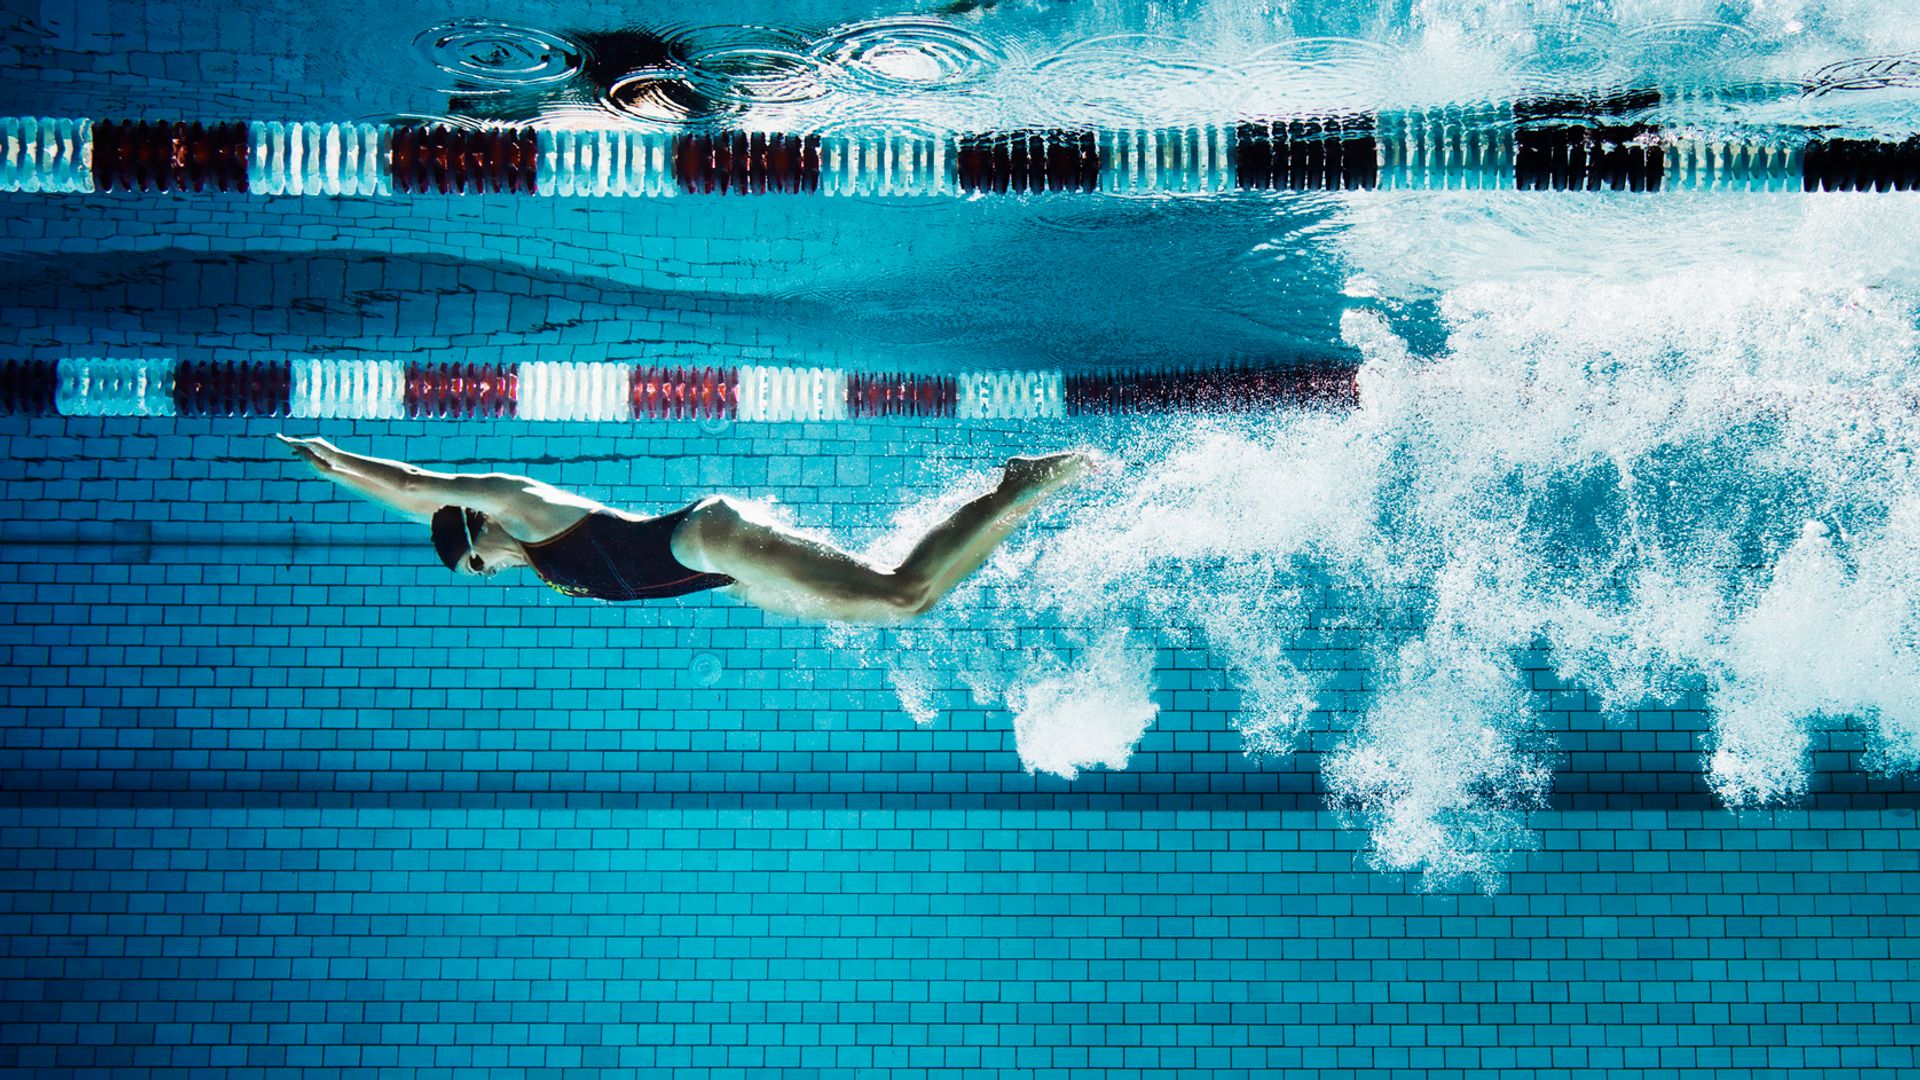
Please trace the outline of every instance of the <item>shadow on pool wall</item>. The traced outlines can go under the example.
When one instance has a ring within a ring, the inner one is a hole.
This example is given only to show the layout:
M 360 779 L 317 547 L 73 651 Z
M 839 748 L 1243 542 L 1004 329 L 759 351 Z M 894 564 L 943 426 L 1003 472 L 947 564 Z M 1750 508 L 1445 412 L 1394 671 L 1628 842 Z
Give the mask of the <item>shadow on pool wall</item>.
M 896 371 L 1061 368 L 1072 371 L 1352 358 L 1340 340 L 1339 315 L 1348 305 L 1338 267 L 1311 254 L 1333 205 L 1316 197 L 1096 203 L 1068 195 L 1018 202 L 694 198 L 657 201 L 425 197 L 405 202 L 297 197 L 220 196 L 193 203 L 163 195 L 0 199 L 17 228 L 16 258 L 0 269 L 17 315 L 0 329 L 0 342 L 19 355 L 176 355 L 183 358 L 427 357 L 436 362 L 509 363 L 554 359 L 707 365 L 774 364 Z

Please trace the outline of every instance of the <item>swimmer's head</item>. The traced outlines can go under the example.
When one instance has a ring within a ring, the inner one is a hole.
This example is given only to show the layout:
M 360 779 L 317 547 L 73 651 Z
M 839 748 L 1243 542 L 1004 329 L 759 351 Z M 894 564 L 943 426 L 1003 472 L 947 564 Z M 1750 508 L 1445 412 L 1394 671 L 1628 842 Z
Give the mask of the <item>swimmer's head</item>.
M 435 512 L 431 520 L 431 538 L 437 554 L 447 567 L 457 573 L 488 576 L 503 568 L 525 564 L 524 552 L 516 542 L 483 513 L 466 508 L 446 506 Z
M 475 535 L 485 517 L 478 512 L 452 506 L 445 506 L 436 511 L 431 520 L 431 536 L 436 552 L 443 563 L 451 570 L 458 571 L 463 561 L 473 550 Z

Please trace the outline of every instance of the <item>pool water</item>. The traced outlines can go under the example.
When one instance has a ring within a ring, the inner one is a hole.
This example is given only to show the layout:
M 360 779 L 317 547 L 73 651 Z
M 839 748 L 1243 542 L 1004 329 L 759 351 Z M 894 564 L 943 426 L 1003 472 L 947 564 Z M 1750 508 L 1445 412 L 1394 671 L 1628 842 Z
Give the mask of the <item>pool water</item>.
M 132 356 L 279 362 L 308 357 L 1101 374 L 1315 361 L 1356 370 L 1358 406 L 1025 420 L 594 421 L 0 416 L 0 1067 L 23 1076 L 1552 1076 L 1902 1076 L 1915 1069 L 1920 787 L 1920 212 L 1910 194 L 1374 192 L 988 198 L 6 195 L 0 360 Z M 1901 136 L 1920 127 L 1912 20 L 1876 3 L 1344 4 L 1004 1 L 945 10 L 834 3 L 653 5 L 626 26 L 587 6 L 247 5 L 237 10 L 46 2 L 5 19 L 5 115 L 230 120 L 399 118 L 825 130 L 1148 125 L 1663 87 L 1655 120 L 1672 130 Z M 766 615 L 715 596 L 611 606 L 445 573 L 420 528 L 318 484 L 269 438 L 283 429 L 433 466 L 521 471 L 623 507 L 668 509 L 720 490 L 885 562 L 1019 454 L 1091 445 L 1112 464 L 1053 503 L 927 620 L 895 628 L 834 627 Z

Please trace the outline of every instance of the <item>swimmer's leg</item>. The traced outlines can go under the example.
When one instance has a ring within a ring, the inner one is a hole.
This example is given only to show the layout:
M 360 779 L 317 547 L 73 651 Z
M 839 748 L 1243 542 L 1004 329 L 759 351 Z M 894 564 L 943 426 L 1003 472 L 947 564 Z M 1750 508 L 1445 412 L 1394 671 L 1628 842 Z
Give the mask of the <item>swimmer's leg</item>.
M 1063 454 L 1011 460 L 997 489 L 968 502 L 922 538 L 898 567 L 884 570 L 839 549 L 756 519 L 722 496 L 702 501 L 672 535 L 674 557 L 693 569 L 729 575 L 737 581 L 728 591 L 749 603 L 777 613 L 850 622 L 887 622 L 921 616 L 985 560 L 999 543 L 1050 494 L 1084 473 L 1088 464 L 1084 454 Z
M 943 596 L 978 568 L 1008 535 L 1052 493 L 1086 474 L 1090 464 L 1086 454 L 1065 453 L 1036 457 L 1016 457 L 1007 462 L 1001 482 L 994 491 L 970 501 L 921 539 L 896 571 L 925 580 L 931 595 L 929 605 Z

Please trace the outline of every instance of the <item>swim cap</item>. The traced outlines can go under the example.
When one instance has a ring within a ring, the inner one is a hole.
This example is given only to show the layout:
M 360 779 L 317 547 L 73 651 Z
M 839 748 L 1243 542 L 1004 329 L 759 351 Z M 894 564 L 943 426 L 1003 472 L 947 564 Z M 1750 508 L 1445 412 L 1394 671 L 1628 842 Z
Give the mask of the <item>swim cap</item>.
M 457 569 L 459 561 L 473 548 L 473 537 L 485 519 L 481 513 L 453 506 L 444 506 L 433 514 L 430 525 L 432 542 L 439 557 L 449 570 Z

